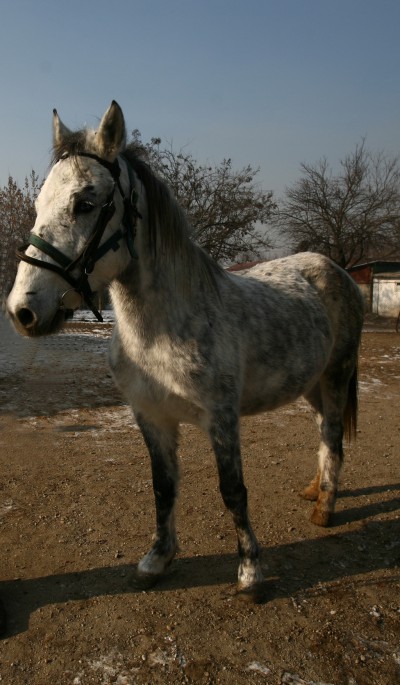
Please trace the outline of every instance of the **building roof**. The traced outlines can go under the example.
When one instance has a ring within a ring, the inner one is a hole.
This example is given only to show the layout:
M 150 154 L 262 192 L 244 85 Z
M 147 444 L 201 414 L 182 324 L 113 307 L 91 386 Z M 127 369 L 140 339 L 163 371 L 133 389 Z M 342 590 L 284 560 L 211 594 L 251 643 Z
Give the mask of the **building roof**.
M 371 270 L 374 274 L 381 273 L 389 273 L 400 272 L 400 261 L 391 261 L 377 260 L 373 260 L 361 264 L 357 264 L 351 267 L 346 268 L 349 272 L 367 269 Z

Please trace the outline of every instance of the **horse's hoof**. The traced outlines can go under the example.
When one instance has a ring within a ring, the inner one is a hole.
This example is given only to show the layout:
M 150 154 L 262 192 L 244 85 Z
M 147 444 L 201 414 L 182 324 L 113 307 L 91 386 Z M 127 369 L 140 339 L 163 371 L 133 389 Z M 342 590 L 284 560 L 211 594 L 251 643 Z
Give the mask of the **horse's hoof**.
M 322 527 L 328 527 L 331 522 L 331 513 L 326 511 L 321 511 L 317 506 L 313 511 L 310 519 L 313 524 Z
M 268 599 L 268 585 L 266 581 L 262 581 L 250 586 L 244 587 L 238 586 L 236 590 L 236 595 L 237 599 L 243 602 L 254 604 L 260 604 L 265 603 Z
M 154 587 L 160 580 L 163 576 L 159 574 L 140 573 L 136 567 L 133 573 L 129 583 L 132 587 L 138 591 L 145 591 L 150 589 Z
M 307 486 L 303 491 L 299 493 L 299 496 L 306 500 L 311 501 L 316 501 L 318 498 L 319 490 L 314 488 L 313 486 Z

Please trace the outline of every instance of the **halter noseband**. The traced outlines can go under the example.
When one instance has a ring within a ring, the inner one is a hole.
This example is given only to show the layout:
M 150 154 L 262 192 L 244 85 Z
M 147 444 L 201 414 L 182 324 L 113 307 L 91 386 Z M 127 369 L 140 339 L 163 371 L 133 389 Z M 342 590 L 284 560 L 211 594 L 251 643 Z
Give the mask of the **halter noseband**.
M 88 278 L 96 263 L 100 259 L 111 249 L 115 251 L 119 250 L 119 241 L 125 237 L 130 254 L 134 258 L 138 258 L 134 246 L 137 219 L 142 217 L 136 208 L 137 196 L 133 187 L 129 197 L 125 196 L 120 181 L 120 174 L 121 170 L 117 159 L 112 163 L 94 154 L 81 152 L 75 155 L 94 159 L 109 171 L 114 181 L 113 189 L 102 206 L 97 221 L 89 238 L 79 255 L 73 261 L 56 248 L 36 234 L 31 233 L 28 242 L 16 251 L 17 258 L 32 265 L 52 271 L 60 275 L 83 300 L 88 306 L 99 322 L 103 322 L 103 318 L 93 303 L 94 294 L 90 287 Z M 124 203 L 124 215 L 122 221 L 124 231 L 120 228 L 106 241 L 100 247 L 99 244 L 107 225 L 115 213 L 114 193 L 117 186 Z M 52 258 L 55 264 L 25 255 L 25 251 L 30 244 Z M 78 277 L 74 277 L 71 272 L 79 265 L 80 273 Z M 61 308 L 65 308 L 63 298 L 71 290 L 67 290 L 62 297 Z M 65 154 L 59 160 L 65 159 L 71 155 Z M 131 173 L 129 173 L 131 184 L 133 186 Z

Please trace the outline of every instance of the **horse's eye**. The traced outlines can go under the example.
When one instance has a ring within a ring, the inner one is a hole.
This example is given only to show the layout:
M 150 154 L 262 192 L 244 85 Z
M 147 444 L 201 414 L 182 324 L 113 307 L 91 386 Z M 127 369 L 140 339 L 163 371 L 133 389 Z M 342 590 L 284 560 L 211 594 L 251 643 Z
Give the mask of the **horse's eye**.
M 75 213 L 78 214 L 88 213 L 92 211 L 94 209 L 94 205 L 92 202 L 84 200 L 78 200 L 75 206 Z

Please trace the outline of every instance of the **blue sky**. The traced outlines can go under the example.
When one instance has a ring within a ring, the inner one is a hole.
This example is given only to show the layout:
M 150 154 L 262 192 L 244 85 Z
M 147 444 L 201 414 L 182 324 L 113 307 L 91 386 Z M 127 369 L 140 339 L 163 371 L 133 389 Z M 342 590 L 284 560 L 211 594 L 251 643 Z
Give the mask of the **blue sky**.
M 9 173 L 21 183 L 33 167 L 42 177 L 47 172 L 51 142 L 51 114 L 54 106 L 68 127 L 95 126 L 112 99 L 116 99 L 124 110 L 128 131 L 139 127 L 144 140 L 157 135 L 178 149 L 186 146 L 199 161 L 217 163 L 224 157 L 231 157 L 236 168 L 249 163 L 260 168 L 259 181 L 278 195 L 299 177 L 300 162 L 314 162 L 325 155 L 334 166 L 366 135 L 368 148 L 394 155 L 400 154 L 400 0 L 98 0 L 5 0 L 1 1 L 0 42 L 1 121 L 0 146 L 0 185 L 5 185 Z

